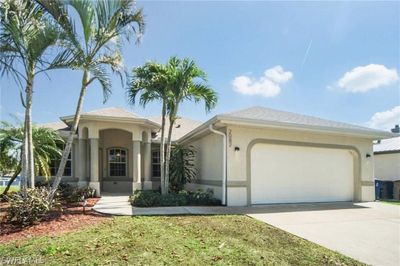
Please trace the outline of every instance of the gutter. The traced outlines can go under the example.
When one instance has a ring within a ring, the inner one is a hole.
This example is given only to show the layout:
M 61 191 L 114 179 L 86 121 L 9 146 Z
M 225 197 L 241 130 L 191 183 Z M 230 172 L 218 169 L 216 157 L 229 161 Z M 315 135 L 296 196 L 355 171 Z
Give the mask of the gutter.
M 213 128 L 213 124 L 210 124 L 209 126 L 209 130 L 214 133 L 219 135 L 223 137 L 223 169 L 222 188 L 222 205 L 226 205 L 226 195 L 227 185 L 226 187 L 227 181 L 227 139 L 226 134 L 219 131 Z

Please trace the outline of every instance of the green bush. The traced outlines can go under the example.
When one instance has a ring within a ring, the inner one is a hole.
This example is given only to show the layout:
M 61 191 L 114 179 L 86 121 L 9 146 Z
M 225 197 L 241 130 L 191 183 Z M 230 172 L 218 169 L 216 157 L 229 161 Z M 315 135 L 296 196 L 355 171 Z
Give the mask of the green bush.
M 183 190 L 176 193 L 170 193 L 165 195 L 161 195 L 158 191 L 146 191 L 136 190 L 130 198 L 130 201 L 133 206 L 142 207 L 170 206 L 174 206 L 207 205 L 220 205 L 221 201 L 213 197 L 213 193 L 212 190 L 208 190 L 205 192 L 201 191 L 191 192 Z
M 7 211 L 7 222 L 17 224 L 22 226 L 26 226 L 31 225 L 40 221 L 52 210 L 58 206 L 58 203 L 56 199 L 49 201 L 48 198 L 50 191 L 47 187 L 41 187 L 37 188 L 29 189 L 28 188 L 26 197 L 23 196 L 21 192 L 5 196 L 10 205 Z
M 60 183 L 60 184 L 58 188 L 58 194 L 60 198 L 60 200 L 64 200 L 70 203 L 80 202 L 84 196 L 85 199 L 86 198 L 90 198 L 95 196 L 96 192 L 96 190 L 92 188 L 88 187 L 79 187 L 66 183 Z M 46 182 L 42 182 L 38 181 L 40 182 L 36 182 L 36 187 L 50 187 L 50 183 Z

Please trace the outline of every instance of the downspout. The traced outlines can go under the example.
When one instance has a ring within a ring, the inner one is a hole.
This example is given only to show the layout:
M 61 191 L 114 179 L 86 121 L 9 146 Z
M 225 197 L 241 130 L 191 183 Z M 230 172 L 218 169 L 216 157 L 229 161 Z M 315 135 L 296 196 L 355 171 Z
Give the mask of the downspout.
M 209 130 L 214 133 L 222 136 L 223 138 L 223 158 L 222 185 L 222 205 L 226 205 L 226 195 L 227 185 L 226 187 L 227 181 L 227 150 L 226 152 L 227 146 L 227 138 L 225 133 L 224 135 L 224 133 L 214 129 L 212 124 L 209 125 Z

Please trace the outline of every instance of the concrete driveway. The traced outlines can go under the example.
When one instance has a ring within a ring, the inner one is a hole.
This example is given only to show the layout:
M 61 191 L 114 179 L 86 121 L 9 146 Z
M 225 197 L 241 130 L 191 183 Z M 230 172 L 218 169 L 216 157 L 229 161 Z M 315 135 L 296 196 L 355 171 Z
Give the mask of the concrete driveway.
M 375 265 L 400 265 L 400 206 L 376 202 L 371 202 L 367 203 L 338 203 L 304 204 L 277 205 L 265 206 L 257 206 L 249 208 L 247 214 L 252 217 L 328 248 L 334 250 L 365 263 Z

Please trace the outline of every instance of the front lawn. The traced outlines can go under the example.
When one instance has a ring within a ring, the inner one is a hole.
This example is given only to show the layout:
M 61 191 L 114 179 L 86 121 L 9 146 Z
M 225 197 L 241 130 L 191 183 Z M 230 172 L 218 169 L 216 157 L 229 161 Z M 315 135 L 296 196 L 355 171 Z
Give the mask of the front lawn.
M 101 224 L 95 225 L 89 228 L 53 237 L 36 237 L 17 243 L 10 243 L 0 246 L 0 256 L 14 257 L 39 256 L 46 265 L 105 265 L 124 265 L 133 264 L 137 265 L 184 264 L 211 264 L 258 265 L 262 264 L 287 265 L 362 265 L 359 262 L 263 223 L 245 216 L 182 216 L 166 217 L 116 217 Z
M 382 202 L 395 205 L 400 205 L 400 201 L 398 200 L 380 200 L 380 202 Z
M 8 192 L 16 192 L 20 190 L 19 186 L 10 186 L 10 190 L 9 188 Z M 6 187 L 7 186 L 0 186 L 0 194 L 2 194 Z

